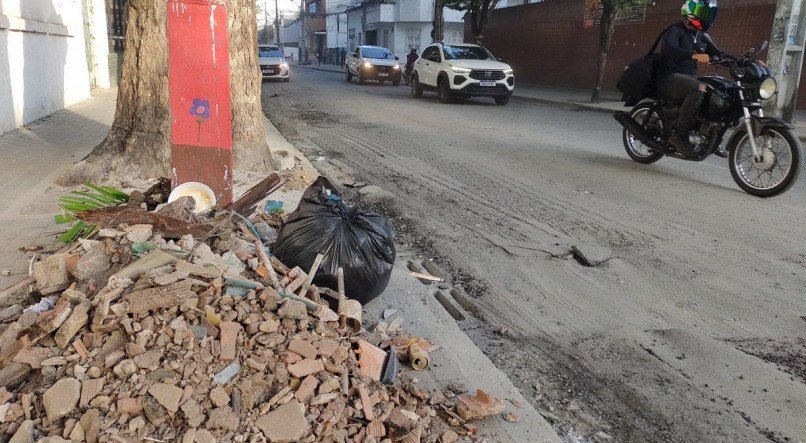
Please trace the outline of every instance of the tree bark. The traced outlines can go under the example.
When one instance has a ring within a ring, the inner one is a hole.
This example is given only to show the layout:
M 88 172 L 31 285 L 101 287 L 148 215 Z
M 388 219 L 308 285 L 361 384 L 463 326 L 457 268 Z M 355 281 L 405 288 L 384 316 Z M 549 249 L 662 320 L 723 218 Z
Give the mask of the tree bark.
M 611 45 L 614 33 L 615 17 L 617 11 L 612 0 L 602 0 L 602 6 L 603 10 L 600 24 L 599 43 L 599 53 L 597 63 L 597 71 L 595 87 L 592 93 L 591 102 L 596 103 L 601 102 L 601 92 L 605 74 L 608 52 Z
M 444 41 L 444 14 L 443 16 L 444 9 L 443 0 L 434 0 L 434 15 L 433 22 L 432 39 L 437 42 L 441 42 Z
M 166 33 L 167 7 L 164 0 L 130 0 L 124 54 L 114 121 L 106 139 L 86 157 L 60 178 L 59 184 L 70 185 L 86 182 L 104 182 L 138 178 L 147 179 L 170 176 L 170 118 L 168 88 L 167 38 Z M 271 171 L 271 155 L 267 144 L 260 99 L 261 93 L 261 78 L 257 58 L 257 25 L 255 21 L 255 5 L 253 0 L 230 0 L 228 8 L 234 166 L 236 170 Z

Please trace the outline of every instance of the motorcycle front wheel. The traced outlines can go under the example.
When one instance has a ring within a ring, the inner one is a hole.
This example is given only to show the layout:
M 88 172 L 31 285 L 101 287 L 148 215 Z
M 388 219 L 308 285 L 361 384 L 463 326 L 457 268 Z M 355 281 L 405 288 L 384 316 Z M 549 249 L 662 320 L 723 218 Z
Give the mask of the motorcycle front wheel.
M 625 128 L 623 130 L 623 141 L 625 149 L 630 158 L 635 161 L 644 164 L 650 164 L 656 162 L 665 155 L 652 150 Z M 639 123 L 643 123 L 648 113 L 652 111 L 652 115 L 648 121 L 647 128 L 651 132 L 656 130 L 658 131 L 662 130 L 662 122 L 657 113 L 652 110 L 653 107 L 651 103 L 640 103 L 630 111 L 630 116 Z
M 770 197 L 778 195 L 789 189 L 795 182 L 801 168 L 801 159 L 800 144 L 797 137 L 789 128 L 765 128 L 756 140 L 761 151 L 761 158 L 754 158 L 751 142 L 745 128 L 741 128 L 739 133 L 732 138 L 731 146 L 728 145 L 730 170 L 734 181 L 746 192 L 752 195 L 762 197 Z

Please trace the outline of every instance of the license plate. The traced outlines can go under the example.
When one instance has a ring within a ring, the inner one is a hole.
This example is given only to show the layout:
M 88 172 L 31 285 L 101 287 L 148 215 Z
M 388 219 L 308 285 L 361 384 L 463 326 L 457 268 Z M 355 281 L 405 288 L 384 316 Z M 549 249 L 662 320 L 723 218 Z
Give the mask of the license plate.
M 480 81 L 480 86 L 486 87 L 495 86 L 497 82 L 493 81 Z
M 275 72 L 274 70 L 270 69 L 264 69 L 262 72 L 265 74 L 274 74 Z
M 386 77 L 390 74 L 386 73 L 378 73 L 377 75 L 380 77 Z

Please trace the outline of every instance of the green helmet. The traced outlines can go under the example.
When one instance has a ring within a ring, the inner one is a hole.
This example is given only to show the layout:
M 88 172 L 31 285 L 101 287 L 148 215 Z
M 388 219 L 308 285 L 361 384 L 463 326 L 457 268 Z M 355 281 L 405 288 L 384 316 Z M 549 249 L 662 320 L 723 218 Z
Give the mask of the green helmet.
M 716 0 L 690 0 L 684 2 L 681 11 L 681 15 L 689 20 L 690 23 L 699 29 L 706 30 L 715 22 L 718 8 Z

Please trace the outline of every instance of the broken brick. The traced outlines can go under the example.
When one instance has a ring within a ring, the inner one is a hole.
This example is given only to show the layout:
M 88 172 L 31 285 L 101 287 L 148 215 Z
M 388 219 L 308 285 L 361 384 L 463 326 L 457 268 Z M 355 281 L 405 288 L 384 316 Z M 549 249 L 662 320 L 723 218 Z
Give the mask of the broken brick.
M 475 396 L 468 395 L 459 397 L 456 408 L 459 416 L 465 421 L 479 419 L 493 415 L 501 414 L 504 410 L 505 406 L 502 400 L 491 396 L 481 389 L 477 389 L 477 392 Z
M 270 413 L 259 418 L 255 424 L 263 433 L 266 438 L 271 442 L 293 442 L 301 440 L 307 432 L 307 422 L 304 415 L 305 409 L 303 405 L 297 400 L 292 400 L 287 403 L 279 407 Z
M 318 385 L 319 381 L 315 376 L 310 375 L 303 379 L 294 396 L 302 403 L 308 403 L 313 396 Z
M 316 358 L 318 352 L 315 346 L 308 342 L 303 340 L 298 339 L 294 339 L 289 343 L 288 350 L 297 354 L 305 358 Z
M 288 366 L 288 372 L 295 378 L 301 378 L 320 372 L 324 370 L 324 365 L 322 361 L 309 358 Z
M 222 322 L 219 326 L 220 330 L 220 340 L 221 350 L 219 356 L 220 360 L 234 360 L 236 356 L 236 345 L 238 333 L 243 328 L 238 322 Z

